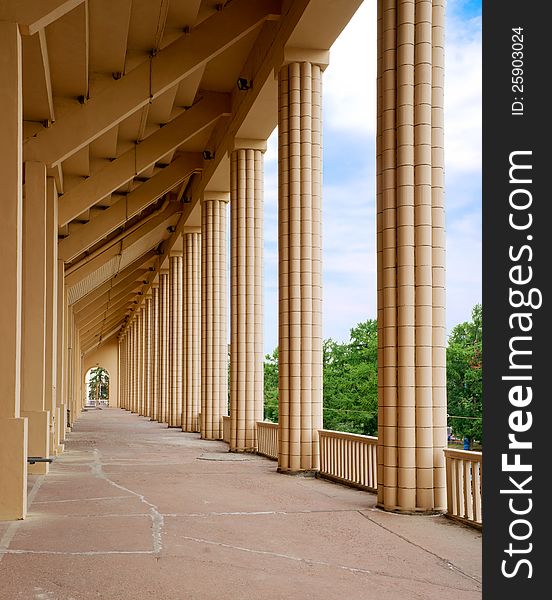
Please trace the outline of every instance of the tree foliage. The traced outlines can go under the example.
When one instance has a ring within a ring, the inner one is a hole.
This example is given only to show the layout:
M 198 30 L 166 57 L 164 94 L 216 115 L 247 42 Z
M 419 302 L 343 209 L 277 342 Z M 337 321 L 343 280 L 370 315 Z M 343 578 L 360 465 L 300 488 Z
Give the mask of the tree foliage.
M 460 437 L 467 437 L 472 440 L 482 441 L 482 307 L 480 303 L 473 307 L 471 321 L 458 324 L 453 329 L 449 338 L 447 353 L 447 388 L 449 423 L 455 436 Z
M 278 347 L 272 353 L 265 356 L 264 369 L 264 415 L 265 419 L 274 422 L 278 422 Z
M 343 344 L 330 339 L 325 340 L 323 347 L 323 391 L 324 428 L 368 435 L 377 435 L 378 392 L 377 385 L 377 321 L 367 320 L 350 329 L 350 340 Z M 471 321 L 459 324 L 452 330 L 447 350 L 447 388 L 449 423 L 455 436 L 482 441 L 482 308 L 480 303 L 473 308 Z M 266 356 L 264 368 L 265 418 L 274 422 L 278 421 L 278 349 Z
M 324 413 L 324 428 L 373 435 L 377 434 L 377 325 L 375 320 L 368 320 L 351 329 L 350 339 L 349 343 L 339 343 L 329 339 L 324 341 L 323 352 Z M 265 404 L 265 418 L 274 422 L 278 421 L 278 349 L 265 357 L 264 374 Z
M 341 344 L 330 339 L 324 342 L 323 351 L 323 371 L 324 393 L 323 397 L 324 419 L 324 428 L 329 429 L 377 436 L 377 324 L 375 320 L 367 320 L 352 328 L 350 332 L 350 342 Z
M 109 398 L 109 375 L 106 369 L 99 367 L 91 367 L 88 383 L 88 394 L 89 400 L 105 400 Z

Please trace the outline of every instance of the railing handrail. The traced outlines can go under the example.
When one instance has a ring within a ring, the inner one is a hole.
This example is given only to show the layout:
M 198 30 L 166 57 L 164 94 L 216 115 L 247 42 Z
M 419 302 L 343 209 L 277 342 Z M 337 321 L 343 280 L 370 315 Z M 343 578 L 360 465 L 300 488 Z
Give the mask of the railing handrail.
M 320 429 L 318 434 L 326 435 L 342 439 L 349 439 L 361 441 L 371 443 L 377 443 L 378 438 L 374 436 L 369 436 L 361 434 L 357 434 L 346 432 L 342 432 L 334 430 Z
M 271 428 L 278 428 L 278 423 L 274 423 L 269 421 L 258 421 L 257 424 L 259 426 Z
M 473 462 L 482 462 L 482 452 L 461 450 L 452 448 L 445 448 L 444 453 L 445 457 L 456 459 L 460 459 L 469 460 Z

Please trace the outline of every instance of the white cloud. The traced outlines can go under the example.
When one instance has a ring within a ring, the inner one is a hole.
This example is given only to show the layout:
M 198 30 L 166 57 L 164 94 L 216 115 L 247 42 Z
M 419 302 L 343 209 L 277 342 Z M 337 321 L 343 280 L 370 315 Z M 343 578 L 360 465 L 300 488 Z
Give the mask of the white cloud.
M 324 131 L 326 151 L 324 166 L 324 336 L 347 340 L 351 326 L 362 320 L 376 317 L 375 237 L 374 230 L 374 176 L 369 164 L 372 159 L 362 157 L 360 170 L 342 168 L 349 158 L 347 152 L 340 153 L 339 143 L 350 139 L 350 152 L 369 155 L 374 143 L 376 108 L 375 88 L 376 78 L 376 1 L 366 0 L 331 49 L 330 64 L 324 74 Z M 447 328 L 469 318 L 473 304 L 481 301 L 481 203 L 480 192 L 481 158 L 481 19 L 466 19 L 461 16 L 462 1 L 450 0 L 447 21 L 445 111 L 447 190 Z M 277 131 L 269 139 L 265 162 L 265 347 L 268 353 L 277 343 Z

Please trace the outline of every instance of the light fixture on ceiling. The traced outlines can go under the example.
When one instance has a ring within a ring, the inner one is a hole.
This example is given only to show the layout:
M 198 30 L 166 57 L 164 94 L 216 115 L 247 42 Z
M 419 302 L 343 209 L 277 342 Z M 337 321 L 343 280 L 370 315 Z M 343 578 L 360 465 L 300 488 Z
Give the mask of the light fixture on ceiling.
M 252 81 L 242 77 L 239 77 L 237 81 L 237 86 L 240 91 L 245 91 L 251 89 L 252 85 Z

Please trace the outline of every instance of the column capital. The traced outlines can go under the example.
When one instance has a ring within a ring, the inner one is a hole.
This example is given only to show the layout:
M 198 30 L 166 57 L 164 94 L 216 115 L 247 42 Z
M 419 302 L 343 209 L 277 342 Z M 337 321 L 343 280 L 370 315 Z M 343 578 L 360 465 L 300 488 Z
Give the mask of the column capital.
M 218 200 L 227 203 L 230 201 L 230 192 L 222 191 L 218 191 L 204 190 L 203 195 L 202 202 Z
M 251 149 L 254 150 L 259 150 L 264 153 L 267 149 L 267 140 L 246 138 L 235 138 L 232 145 L 231 144 L 230 153 L 236 150 L 244 149 L 247 150 Z
M 169 255 L 169 259 L 173 258 L 174 257 L 182 257 L 183 253 L 181 250 L 171 250 L 170 254 Z
M 199 226 L 183 226 L 182 228 L 182 232 L 183 236 L 187 234 L 196 233 L 201 233 L 201 226 L 197 225 Z
M 291 63 L 295 63 L 308 62 L 319 66 L 323 72 L 329 64 L 330 56 L 330 51 L 322 49 L 295 47 L 285 47 L 279 55 L 275 62 L 275 76 L 282 67 Z
M 159 276 L 164 275 L 168 276 L 169 272 L 169 271 L 168 267 L 164 267 L 160 269 L 159 270 Z

